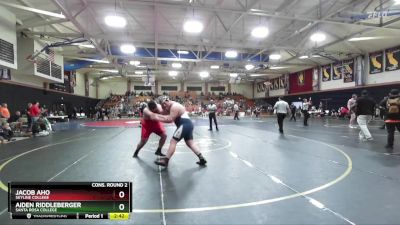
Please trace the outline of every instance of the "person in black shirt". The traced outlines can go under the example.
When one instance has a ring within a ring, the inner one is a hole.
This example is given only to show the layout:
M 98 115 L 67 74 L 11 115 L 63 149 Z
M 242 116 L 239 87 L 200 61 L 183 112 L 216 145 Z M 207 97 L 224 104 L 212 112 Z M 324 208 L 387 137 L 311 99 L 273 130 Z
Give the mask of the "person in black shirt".
M 297 109 L 295 105 L 293 104 L 290 105 L 291 115 L 290 120 L 290 122 L 293 118 L 296 123 L 296 109 Z
M 363 90 L 361 93 L 361 97 L 357 98 L 356 102 L 356 106 L 357 123 L 358 123 L 361 130 L 359 134 L 359 138 L 364 141 L 368 141 L 373 140 L 373 138 L 367 126 L 370 121 L 371 121 L 372 117 L 374 114 L 375 105 L 376 105 L 375 101 L 370 97 L 369 98 L 369 94 L 367 90 Z
M 213 100 L 210 100 L 210 103 L 207 108 L 208 108 L 209 114 L 209 122 L 210 126 L 209 130 L 211 131 L 213 130 L 212 127 L 212 120 L 214 120 L 215 126 L 217 131 L 219 131 L 217 123 L 216 116 L 217 107 Z
M 388 99 L 388 96 L 385 96 L 381 101 L 379 104 L 380 113 L 379 114 L 381 115 L 379 115 L 382 120 L 385 121 L 386 117 L 386 112 L 387 108 L 386 104 Z M 379 128 L 381 129 L 385 129 L 386 127 L 385 123 Z
M 7 121 L 10 125 L 11 129 L 15 131 L 20 131 L 22 126 L 22 122 L 20 120 L 21 116 L 21 112 L 20 111 L 16 111 L 15 114 L 10 117 Z

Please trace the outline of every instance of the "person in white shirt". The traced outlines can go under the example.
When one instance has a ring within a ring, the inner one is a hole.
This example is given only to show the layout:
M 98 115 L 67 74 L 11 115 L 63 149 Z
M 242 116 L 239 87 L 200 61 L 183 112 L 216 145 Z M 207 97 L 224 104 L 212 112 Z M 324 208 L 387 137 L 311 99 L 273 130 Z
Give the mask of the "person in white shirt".
M 276 102 L 274 106 L 274 110 L 276 111 L 278 124 L 279 126 L 279 132 L 282 133 L 283 133 L 283 121 L 286 116 L 290 111 L 290 108 L 288 103 L 281 98 L 283 97 L 279 97 L 277 102 Z
M 355 94 L 353 94 L 351 99 L 349 99 L 347 103 L 347 107 L 349 111 L 350 115 L 349 127 L 352 128 L 357 128 L 356 121 L 355 107 L 357 98 L 357 95 Z
M 217 107 L 213 100 L 210 100 L 210 102 L 208 106 L 207 107 L 207 108 L 209 112 L 209 121 L 210 127 L 209 129 L 210 131 L 214 130 L 212 128 L 212 120 L 214 120 L 215 126 L 217 131 L 219 131 L 216 119 L 216 115 Z
M 235 103 L 233 107 L 235 115 L 234 113 L 234 120 L 237 120 L 235 119 L 239 120 L 238 114 L 239 112 L 239 107 L 237 103 Z

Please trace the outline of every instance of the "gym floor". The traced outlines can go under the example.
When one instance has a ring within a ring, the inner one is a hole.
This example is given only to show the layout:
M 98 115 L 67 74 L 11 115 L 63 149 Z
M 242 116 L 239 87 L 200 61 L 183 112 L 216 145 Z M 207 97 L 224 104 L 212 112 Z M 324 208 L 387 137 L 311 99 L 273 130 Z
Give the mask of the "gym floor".
M 347 128 L 347 121 L 334 119 L 311 119 L 309 127 L 302 127 L 302 121 L 292 122 L 284 120 L 284 135 L 279 134 L 275 118 L 256 120 L 244 119 L 237 121 L 230 119 L 220 119 L 220 131 L 208 132 L 208 118 L 197 118 L 195 122 L 195 138 L 208 162 L 207 167 L 200 167 L 196 164 L 197 158 L 183 143 L 178 144 L 177 151 L 166 170 L 152 163 L 157 159 L 154 154 L 159 138 L 153 134 L 137 159 L 131 157 L 140 136 L 140 128 L 133 126 L 136 122 L 128 122 L 129 126 L 100 127 L 90 123 L 86 126 L 76 123 L 64 126 L 65 130 L 56 132 L 50 136 L 34 138 L 4 145 L 0 149 L 0 181 L 6 185 L 10 181 L 133 181 L 133 213 L 128 221 L 115 222 L 106 220 L 63 220 L 11 220 L 7 211 L 7 193 L 3 184 L 0 193 L 0 224 L 186 224 L 398 224 L 400 220 L 400 154 L 399 136 L 396 132 L 394 154 L 385 154 L 386 130 L 379 130 L 380 122 L 371 122 L 370 129 L 375 141 L 363 142 L 358 139 L 358 129 Z M 167 125 L 168 139 L 162 151 L 165 152 L 175 127 Z

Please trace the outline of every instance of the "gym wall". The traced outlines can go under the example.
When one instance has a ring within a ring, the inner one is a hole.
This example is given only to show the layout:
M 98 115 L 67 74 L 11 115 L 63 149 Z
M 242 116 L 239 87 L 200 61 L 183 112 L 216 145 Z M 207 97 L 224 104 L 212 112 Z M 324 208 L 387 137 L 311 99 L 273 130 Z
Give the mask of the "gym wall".
M 48 109 L 54 104 L 60 104 L 62 103 L 66 105 L 68 114 L 72 113 L 72 107 L 83 107 L 85 110 L 96 105 L 98 101 L 98 99 L 91 98 L 49 90 L 44 90 L 41 88 L 30 87 L 22 84 L 17 84 L 11 81 L 0 81 L 0 103 L 7 102 L 10 113 L 14 113 L 17 110 L 22 110 L 26 108 L 28 102 L 39 101 L 41 105 L 46 105 Z

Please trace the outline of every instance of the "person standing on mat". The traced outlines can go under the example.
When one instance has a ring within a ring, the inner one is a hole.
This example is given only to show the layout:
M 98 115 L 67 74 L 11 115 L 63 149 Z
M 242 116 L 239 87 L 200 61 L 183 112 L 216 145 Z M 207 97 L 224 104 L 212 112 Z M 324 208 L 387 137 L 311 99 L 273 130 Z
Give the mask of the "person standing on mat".
M 296 109 L 297 109 L 295 105 L 292 103 L 290 106 L 291 115 L 290 120 L 291 122 L 292 120 L 293 119 L 296 123 Z
M 400 133 L 400 99 L 399 90 L 397 89 L 392 89 L 389 94 L 387 101 L 386 105 L 387 104 L 386 108 L 387 108 L 385 121 L 388 135 L 387 136 L 387 144 L 385 147 L 389 152 L 393 152 L 394 139 L 394 135 L 396 128 Z
M 347 107 L 349 111 L 350 116 L 349 127 L 350 128 L 357 128 L 356 123 L 356 116 L 354 108 L 355 104 L 356 104 L 357 96 L 356 94 L 353 94 L 351 99 L 349 99 L 347 103 Z
M 373 138 L 367 126 L 368 124 L 371 120 L 373 115 L 374 115 L 375 102 L 370 96 L 369 98 L 369 94 L 367 90 L 363 90 L 361 93 L 361 97 L 357 98 L 355 108 L 356 106 L 356 110 L 357 122 L 361 130 L 359 134 L 359 138 L 364 141 L 369 141 L 373 140 Z
M 237 103 L 236 101 L 233 107 L 234 113 L 235 113 L 234 116 L 234 120 L 237 120 L 235 119 L 239 120 L 238 114 L 239 112 L 239 107 Z
M 311 97 L 309 102 L 306 98 L 304 100 L 303 98 L 302 110 L 304 118 L 303 122 L 304 126 L 308 126 L 308 120 L 310 116 L 309 111 L 311 103 Z
M 151 133 L 154 133 L 160 136 L 159 145 L 155 153 L 157 155 L 161 156 L 165 156 L 161 151 L 162 148 L 165 143 L 167 137 L 165 129 L 162 123 L 158 121 L 151 120 L 150 115 L 151 111 L 153 113 L 161 113 L 162 110 L 160 105 L 159 105 L 154 101 L 152 100 L 148 102 L 147 107 L 144 107 L 142 111 L 141 128 L 141 139 L 137 146 L 137 147 L 134 153 L 133 157 L 138 157 L 138 154 L 141 149 L 147 142 Z
M 212 125 L 212 120 L 214 120 L 215 126 L 217 131 L 219 131 L 217 123 L 216 116 L 217 107 L 213 100 L 210 100 L 210 102 L 207 108 L 208 108 L 209 114 L 209 122 L 210 126 L 209 130 L 211 131 L 213 130 Z
M 278 124 L 279 126 L 279 132 L 282 133 L 283 133 L 283 121 L 287 114 L 289 114 L 290 110 L 290 108 L 287 102 L 282 99 L 282 97 L 279 97 L 277 102 L 276 102 L 274 106 L 274 110 L 276 111 Z
M 170 123 L 174 122 L 177 127 L 170 142 L 169 148 L 167 154 L 165 158 L 161 158 L 155 162 L 155 164 L 166 167 L 168 167 L 169 161 L 175 152 L 177 143 L 183 138 L 186 144 L 200 160 L 196 163 L 200 165 L 204 166 L 207 162 L 201 153 L 199 148 L 193 140 L 193 131 L 194 127 L 192 122 L 187 113 L 184 106 L 179 103 L 172 101 L 166 96 L 162 96 L 160 99 L 160 103 L 162 107 L 164 115 L 154 113 L 150 113 L 150 118 L 153 120 L 162 121 L 160 122 Z
M 381 101 L 379 104 L 379 113 L 380 118 L 384 121 L 386 120 L 387 108 L 387 104 L 388 96 L 385 96 Z M 381 125 L 380 129 L 385 129 L 386 127 L 386 123 L 384 122 L 382 126 Z

